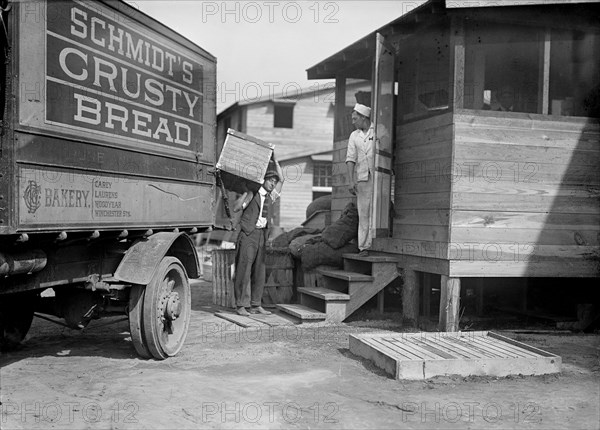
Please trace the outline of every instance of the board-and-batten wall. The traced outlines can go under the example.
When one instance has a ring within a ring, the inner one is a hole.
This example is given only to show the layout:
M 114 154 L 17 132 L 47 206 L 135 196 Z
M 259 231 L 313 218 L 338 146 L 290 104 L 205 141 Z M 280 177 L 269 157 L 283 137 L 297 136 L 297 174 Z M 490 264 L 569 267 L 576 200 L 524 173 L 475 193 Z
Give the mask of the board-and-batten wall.
M 454 114 L 448 113 L 398 126 L 394 168 L 396 172 L 395 211 L 393 238 L 374 241 L 374 249 L 403 255 L 404 266 L 419 271 L 444 274 L 453 277 L 591 277 L 599 275 L 600 199 L 600 127 L 596 121 L 572 118 L 559 119 L 537 115 L 528 118 L 463 110 Z M 334 183 L 333 220 L 350 199 L 344 165 L 347 141 L 339 141 L 334 146 Z
M 315 152 L 322 152 L 330 149 L 333 138 L 333 110 L 330 102 L 315 101 L 312 97 L 298 99 L 294 107 L 293 118 L 293 128 L 274 128 L 274 105 L 272 101 L 246 105 L 246 133 L 276 145 L 276 153 L 284 154 L 289 153 L 307 146 L 315 148 Z
M 464 111 L 454 115 L 455 130 L 454 160 L 455 172 L 462 167 L 460 176 L 453 177 L 450 241 L 453 246 L 450 253 L 450 276 L 501 276 L 590 277 L 599 275 L 600 195 L 600 128 L 597 121 L 572 118 L 558 119 L 536 115 L 532 118 L 504 117 L 491 114 L 480 115 Z
M 395 183 L 393 235 L 391 239 L 376 240 L 373 247 L 377 250 L 402 254 L 404 258 L 403 264 L 418 270 L 435 273 L 447 273 L 447 254 L 449 238 L 449 220 L 451 204 L 451 192 L 452 142 L 453 132 L 452 115 L 448 113 L 398 126 L 396 132 L 395 163 Z
M 301 223 L 306 220 L 306 208 L 312 202 L 313 170 L 312 160 L 309 156 L 281 162 L 282 169 L 286 178 L 282 192 L 279 216 L 279 225 L 289 231 L 294 228 L 301 227 Z

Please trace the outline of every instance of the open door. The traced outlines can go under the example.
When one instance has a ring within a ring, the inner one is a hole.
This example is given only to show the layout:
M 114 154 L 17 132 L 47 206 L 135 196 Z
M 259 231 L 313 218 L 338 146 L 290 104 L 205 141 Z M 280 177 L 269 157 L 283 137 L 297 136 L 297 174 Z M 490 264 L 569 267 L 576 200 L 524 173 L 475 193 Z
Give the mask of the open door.
M 374 185 L 373 199 L 371 207 L 371 233 L 373 238 L 386 238 L 391 236 L 390 209 L 392 197 L 392 186 L 393 134 L 394 130 L 393 115 L 395 96 L 395 81 L 394 77 L 395 57 L 393 48 L 386 46 L 385 38 L 377 32 L 376 39 L 376 53 L 374 69 L 373 114 L 375 131 L 374 176 L 373 187 Z

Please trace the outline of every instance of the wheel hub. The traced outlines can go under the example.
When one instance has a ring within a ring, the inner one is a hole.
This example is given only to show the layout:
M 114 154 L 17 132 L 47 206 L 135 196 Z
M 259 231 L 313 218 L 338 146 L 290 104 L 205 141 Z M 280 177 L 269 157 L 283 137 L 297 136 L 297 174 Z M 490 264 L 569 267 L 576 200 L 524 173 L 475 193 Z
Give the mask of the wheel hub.
M 182 306 L 181 301 L 177 292 L 172 291 L 167 295 L 166 300 L 166 305 L 164 309 L 164 315 L 165 319 L 169 321 L 173 321 L 177 319 L 181 314 Z

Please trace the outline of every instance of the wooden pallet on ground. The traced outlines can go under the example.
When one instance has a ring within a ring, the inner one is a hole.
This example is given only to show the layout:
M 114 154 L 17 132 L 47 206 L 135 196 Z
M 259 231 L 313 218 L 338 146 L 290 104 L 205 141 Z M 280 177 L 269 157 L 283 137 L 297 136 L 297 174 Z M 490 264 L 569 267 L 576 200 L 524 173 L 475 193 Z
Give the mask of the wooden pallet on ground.
M 484 331 L 471 332 L 399 333 L 356 334 L 349 337 L 350 351 L 354 354 L 370 360 L 396 379 L 420 380 L 443 375 L 480 376 L 537 375 L 560 372 L 562 361 L 561 357 L 492 332 Z

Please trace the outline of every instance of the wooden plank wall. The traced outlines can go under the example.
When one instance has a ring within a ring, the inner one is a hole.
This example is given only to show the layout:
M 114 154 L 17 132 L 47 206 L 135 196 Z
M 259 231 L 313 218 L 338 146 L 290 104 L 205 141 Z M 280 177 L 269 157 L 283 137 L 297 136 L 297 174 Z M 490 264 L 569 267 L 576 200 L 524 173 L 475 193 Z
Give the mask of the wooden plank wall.
M 286 177 L 279 206 L 279 225 L 288 231 L 301 226 L 301 224 L 306 218 L 306 208 L 312 201 L 313 172 L 312 161 L 310 157 L 303 157 L 284 161 L 280 164 Z
M 600 133 L 598 123 L 582 119 L 545 117 L 521 118 L 469 111 L 459 111 L 455 116 L 455 148 L 450 241 L 450 276 L 473 276 L 588 277 L 599 276 L 600 194 Z
M 281 157 L 303 148 L 315 148 L 315 153 L 330 150 L 333 139 L 333 111 L 332 102 L 327 100 L 325 96 L 312 96 L 298 99 L 294 107 L 293 118 L 293 128 L 274 128 L 274 105 L 272 101 L 247 105 L 246 124 L 246 133 L 272 143 L 276 146 L 276 152 Z
M 395 152 L 396 159 L 394 168 L 396 173 L 395 190 L 395 215 L 393 229 L 393 239 L 387 242 L 384 250 L 412 257 L 418 257 L 418 267 L 411 267 L 417 270 L 439 272 L 439 268 L 432 268 L 436 260 L 447 258 L 447 243 L 449 239 L 449 225 L 453 127 L 451 114 L 444 114 L 397 126 L 397 140 Z

